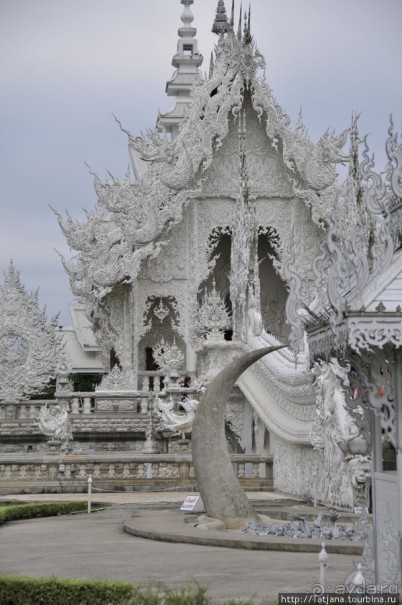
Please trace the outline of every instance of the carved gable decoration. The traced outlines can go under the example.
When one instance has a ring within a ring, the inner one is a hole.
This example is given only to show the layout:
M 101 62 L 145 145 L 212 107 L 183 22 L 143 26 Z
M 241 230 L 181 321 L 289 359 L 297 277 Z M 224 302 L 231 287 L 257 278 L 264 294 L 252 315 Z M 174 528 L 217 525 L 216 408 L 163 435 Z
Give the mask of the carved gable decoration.
M 30 394 L 40 392 L 55 374 L 61 351 L 61 346 L 56 334 L 57 316 L 47 325 L 45 311 L 40 311 L 38 305 L 38 292 L 28 294 L 20 281 L 19 273 L 15 269 L 11 262 L 3 284 L 0 288 L 0 401 L 14 402 L 23 399 L 27 399 Z
M 254 199 L 259 197 L 282 198 L 290 198 L 294 197 L 293 187 L 291 179 L 295 176 L 285 165 L 278 150 L 273 148 L 255 112 L 250 103 L 245 103 L 246 111 L 245 123 L 246 127 L 246 134 L 244 144 L 245 152 L 250 161 L 248 165 L 249 187 L 250 198 Z M 227 197 L 236 199 L 239 191 L 239 139 L 237 122 L 231 117 L 228 134 L 215 155 L 213 162 L 205 173 L 205 179 L 201 197 Z

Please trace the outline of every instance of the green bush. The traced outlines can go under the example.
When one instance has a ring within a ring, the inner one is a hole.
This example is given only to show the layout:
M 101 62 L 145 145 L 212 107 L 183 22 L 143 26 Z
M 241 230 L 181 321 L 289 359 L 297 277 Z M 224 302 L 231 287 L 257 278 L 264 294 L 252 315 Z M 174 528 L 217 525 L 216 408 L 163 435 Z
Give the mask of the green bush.
M 113 582 L 94 580 L 79 580 L 48 578 L 35 578 L 11 576 L 0 576 L 0 605 L 126 605 L 129 601 L 133 588 L 130 583 L 117 581 Z
M 141 586 L 137 587 L 133 587 L 133 595 L 128 605 L 212 605 L 211 598 L 206 595 L 206 589 L 201 587 L 194 588 L 189 586 L 181 589 L 175 590 L 168 588 L 161 590 L 154 589 L 149 586 Z
M 126 605 L 215 605 L 217 602 L 207 595 L 207 589 L 196 585 L 196 587 L 189 586 L 181 589 L 174 590 L 170 588 L 158 589 L 147 585 L 145 586 L 133 586 L 133 595 Z M 220 603 L 220 605 L 258 605 L 253 599 L 240 600 L 236 599 L 230 599 Z
M 61 515 L 72 513 L 72 512 L 83 511 L 87 509 L 87 501 L 81 501 L 79 502 L 43 502 L 24 504 L 8 505 L 0 507 L 0 525 L 8 521 L 13 521 L 18 520 Z
M 207 590 L 201 587 L 187 587 L 175 590 L 169 588 L 159 589 L 148 586 L 134 586 L 130 583 L 117 581 L 85 580 L 46 578 L 35 578 L 15 576 L 0 576 L 0 605 L 161 605 L 214 605 L 214 601 L 206 594 Z M 252 600 L 243 600 L 231 599 L 220 603 L 220 605 L 258 605 Z

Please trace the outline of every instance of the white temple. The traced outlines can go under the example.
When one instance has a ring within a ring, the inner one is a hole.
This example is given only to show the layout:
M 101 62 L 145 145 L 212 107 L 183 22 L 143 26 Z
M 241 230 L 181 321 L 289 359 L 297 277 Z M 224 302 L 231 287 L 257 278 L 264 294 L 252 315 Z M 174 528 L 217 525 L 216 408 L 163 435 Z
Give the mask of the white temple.
M 134 178 L 102 182 L 95 176 L 98 206 L 84 225 L 57 217 L 70 247 L 77 252 L 73 259 L 64 261 L 74 295 L 85 305 L 86 315 L 91 321 L 104 365 L 109 371 L 118 363 L 119 392 L 143 391 L 157 367 L 156 351 L 178 348 L 174 371 L 204 385 L 239 351 L 287 341 L 290 332 L 284 309 L 292 280 L 302 280 L 311 298 L 314 293 L 313 259 L 319 254 L 327 223 L 343 187 L 337 183 L 336 164 L 350 159 L 344 150 L 348 130 L 335 137 L 325 133 L 316 144 L 309 140 L 300 120 L 295 127 L 275 100 L 264 76 L 265 63 L 252 37 L 250 13 L 242 15 L 235 31 L 233 11 L 229 18 L 220 0 L 212 30 L 219 36 L 207 79 L 203 79 L 190 0 L 181 0 L 184 7 L 177 48 L 172 63 L 176 69 L 165 90 L 175 99 L 172 109 L 159 115 L 156 129 L 145 136 L 135 136 L 127 131 Z M 325 503 L 343 506 L 356 505 L 356 475 L 368 466 L 368 444 L 363 440 L 356 452 L 348 445 L 360 432 L 351 413 L 344 413 L 341 380 L 336 371 L 329 372 L 334 388 L 339 390 L 339 401 L 329 410 L 320 375 L 328 370 L 318 369 L 315 385 L 302 347 L 295 362 L 291 349 L 276 353 L 269 361 L 262 361 L 243 375 L 228 409 L 227 428 L 235 452 L 274 455 L 274 485 L 283 491 L 312 498 L 317 490 Z M 321 414 L 332 416 L 323 436 L 316 415 L 317 384 L 322 403 Z M 294 254 L 293 275 L 284 276 L 284 261 Z M 338 467 L 337 482 L 326 472 L 328 464 Z M 311 437 L 320 432 L 326 447 L 320 449 Z M 351 192 L 349 203 L 359 211 L 357 193 Z M 151 387 L 155 392 L 161 387 L 153 376 Z M 351 173 L 347 186 L 352 186 L 355 175 Z M 160 443 L 156 451 L 163 451 L 167 445 Z M 297 460 L 300 473 L 292 472 Z
M 294 125 L 277 102 L 265 79 L 265 62 L 252 36 L 250 12 L 235 20 L 219 0 L 213 27 L 217 42 L 208 77 L 203 77 L 191 6 L 195 0 L 181 0 L 183 8 L 173 75 L 167 83 L 166 94 L 174 99 L 172 109 L 158 116 L 156 128 L 143 137 L 127 132 L 132 172 L 123 180 L 93 180 L 99 203 L 82 224 L 58 214 L 59 224 L 75 256 L 63 262 L 79 305 L 72 308 L 74 330 L 64 334 L 69 371 L 104 372 L 103 380 L 94 393 L 73 393 L 66 379 L 59 382 L 56 397 L 70 407 L 73 439 L 70 452 L 81 458 L 73 478 L 93 476 L 95 480 L 121 485 L 166 479 L 171 483 L 193 479 L 189 439 L 192 417 L 202 388 L 239 352 L 288 342 L 292 345 L 258 362 L 242 375 L 227 405 L 226 435 L 235 471 L 242 481 L 276 488 L 283 492 L 344 509 L 368 505 L 373 442 L 376 438 L 376 469 L 396 475 L 398 443 L 394 435 L 398 403 L 386 406 L 392 422 L 369 430 L 361 386 L 365 368 L 349 355 L 379 344 L 368 328 L 365 346 L 360 347 L 366 318 L 386 316 L 384 325 L 375 328 L 397 352 L 401 344 L 401 325 L 400 184 L 401 154 L 392 131 L 388 143 L 390 163 L 385 184 L 373 171 L 366 151 L 360 165 L 357 121 L 337 136 L 325 132 L 316 144 L 309 139 L 301 119 Z M 349 164 L 346 182 L 339 182 L 337 164 Z M 63 459 L 63 480 L 71 479 L 68 456 Z M 2 453 L 17 451 L 7 447 L 3 430 Z M 0 468 L 0 482 L 5 480 L 6 462 Z M 18 400 L 2 402 L 17 409 Z M 16 426 L 6 434 L 22 435 Z M 33 454 L 44 449 L 31 443 Z M 18 481 L 11 469 L 6 477 Z

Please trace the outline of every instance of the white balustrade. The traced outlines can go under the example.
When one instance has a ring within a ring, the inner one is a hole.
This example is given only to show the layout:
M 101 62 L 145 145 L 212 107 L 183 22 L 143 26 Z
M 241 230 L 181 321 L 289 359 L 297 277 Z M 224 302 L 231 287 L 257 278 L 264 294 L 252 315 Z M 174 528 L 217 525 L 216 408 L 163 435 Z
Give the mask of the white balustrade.
M 91 412 L 91 398 L 89 397 L 84 397 L 83 402 L 83 413 L 86 414 L 90 414 Z

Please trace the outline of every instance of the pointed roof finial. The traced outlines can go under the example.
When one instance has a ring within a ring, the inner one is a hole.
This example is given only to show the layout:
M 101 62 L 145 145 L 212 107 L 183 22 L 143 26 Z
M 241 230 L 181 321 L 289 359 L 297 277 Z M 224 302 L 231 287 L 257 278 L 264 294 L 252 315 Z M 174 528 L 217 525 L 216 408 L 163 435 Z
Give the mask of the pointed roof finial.
M 209 78 L 211 78 L 213 74 L 214 68 L 214 56 L 212 51 L 211 54 L 210 58 L 209 73 Z
M 232 0 L 231 18 L 230 23 L 231 28 L 233 31 L 234 25 L 234 18 L 235 4 L 235 0 Z
M 244 19 L 244 44 L 249 44 L 252 42 L 251 29 L 250 30 L 251 22 L 251 8 L 249 4 L 249 6 L 248 17 L 245 10 Z
M 242 35 L 242 5 L 241 3 L 240 8 L 239 19 L 237 37 L 239 42 L 241 41 Z
M 212 32 L 218 35 L 222 35 L 228 32 L 230 27 L 227 18 L 225 5 L 223 0 L 218 0 L 215 18 L 212 28 Z

